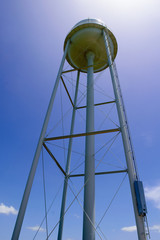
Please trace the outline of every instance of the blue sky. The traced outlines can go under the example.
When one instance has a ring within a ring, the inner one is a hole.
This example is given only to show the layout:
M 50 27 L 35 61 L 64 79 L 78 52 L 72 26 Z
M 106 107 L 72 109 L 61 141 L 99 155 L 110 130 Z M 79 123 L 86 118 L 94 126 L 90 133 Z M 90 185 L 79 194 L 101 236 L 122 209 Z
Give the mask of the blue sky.
M 118 51 L 116 62 L 126 109 L 140 177 L 144 184 L 148 209 L 148 220 L 152 240 L 160 239 L 160 201 L 159 148 L 159 128 L 160 114 L 159 109 L 160 69 L 159 65 L 160 59 L 160 49 L 159 45 L 160 31 L 160 2 L 156 0 L 133 0 L 91 1 L 87 0 L 77 1 L 70 0 L 66 1 L 37 0 L 33 1 L 7 0 L 0 3 L 0 25 L 1 29 L 0 46 L 0 83 L 1 89 L 0 100 L 1 118 L 0 116 L 1 135 L 0 144 L 1 148 L 0 193 L 0 238 L 4 240 L 10 239 L 34 154 L 52 90 L 63 53 L 63 45 L 65 37 L 72 27 L 79 21 L 86 18 L 99 18 L 103 20 L 114 34 L 118 43 Z M 108 240 L 120 239 L 127 240 L 137 239 L 135 228 L 135 224 L 128 182 L 128 178 L 126 177 L 118 194 L 114 200 L 112 206 L 107 213 L 100 226 Z M 36 174 L 21 233 L 20 239 L 33 239 L 36 227 L 40 225 L 44 215 L 43 183 L 42 178 L 42 165 L 41 158 Z M 48 217 L 50 231 L 57 221 L 62 189 L 63 177 L 44 151 L 47 199 L 48 208 L 56 194 L 57 197 Z M 97 223 L 114 195 L 124 175 L 102 177 L 96 178 L 97 189 L 96 200 L 96 216 Z M 76 200 L 67 213 L 65 222 L 64 235 L 64 240 L 81 240 L 82 209 Z M 64 89 L 60 86 L 55 103 L 55 108 L 57 121 L 60 117 L 62 110 L 71 108 L 67 104 L 60 107 L 56 107 L 62 100 L 66 101 L 66 95 L 61 99 L 60 94 Z M 112 150 L 108 156 L 109 164 L 113 158 L 113 152 L 117 156 L 121 156 L 123 166 L 125 165 L 123 153 L 119 148 L 121 140 L 119 135 Z M 97 89 L 103 86 L 105 80 L 99 73 L 96 84 L 96 100 L 101 98 Z M 83 179 L 75 179 L 70 184 L 71 189 L 80 189 L 83 184 Z M 65 147 L 67 143 L 56 143 L 60 145 L 55 150 L 55 154 L 62 159 L 66 152 L 57 150 Z M 44 223 L 37 239 L 45 239 L 46 235 Z M 83 120 L 80 116 L 76 127 L 83 130 L 84 126 Z M 73 149 L 83 152 L 83 140 L 77 149 L 77 141 Z M 109 96 L 113 95 L 108 81 L 106 87 Z M 74 196 L 69 189 L 68 206 Z M 63 129 L 59 128 L 54 130 L 55 135 Z M 113 109 L 111 117 L 117 122 Z M 68 81 L 68 87 L 72 93 L 73 88 Z M 54 123 L 50 122 L 49 128 L 57 122 L 53 118 Z M 51 237 L 55 238 L 57 228 Z M 96 158 L 102 158 L 103 152 Z M 68 77 L 69 80 L 73 79 L 74 75 Z M 78 199 L 83 199 L 82 192 Z M 81 91 L 85 89 L 82 84 Z M 79 159 L 75 152 L 75 158 Z M 104 139 L 97 139 L 97 142 Z M 108 74 L 106 79 L 110 79 Z M 102 108 L 102 113 L 106 110 Z

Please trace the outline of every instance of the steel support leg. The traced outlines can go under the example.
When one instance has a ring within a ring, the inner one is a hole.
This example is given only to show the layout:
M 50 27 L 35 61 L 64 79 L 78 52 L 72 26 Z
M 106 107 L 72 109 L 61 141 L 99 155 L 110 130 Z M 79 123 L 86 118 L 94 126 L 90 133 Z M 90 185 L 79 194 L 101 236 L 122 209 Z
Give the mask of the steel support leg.
M 104 29 L 103 31 L 104 41 L 105 43 L 107 56 L 108 58 L 109 67 L 112 80 L 113 87 L 115 96 L 117 109 L 119 118 L 122 136 L 125 154 L 127 166 L 131 192 L 134 210 L 137 228 L 138 238 L 140 240 L 146 240 L 145 228 L 144 223 L 144 218 L 140 216 L 139 217 L 137 206 L 135 193 L 134 186 L 134 181 L 138 178 L 137 174 L 134 160 L 133 155 L 132 145 L 130 136 L 127 123 L 126 115 L 120 88 L 118 77 L 116 74 L 116 69 L 114 68 L 114 64 L 112 60 L 112 55 L 111 50 L 109 44 L 109 39 L 108 34 Z
M 68 40 L 61 63 L 59 70 L 54 87 L 49 104 L 48 108 L 43 125 L 38 143 L 34 158 L 32 164 L 28 179 L 25 189 L 21 204 L 18 214 L 12 237 L 12 240 L 18 240 L 21 229 L 22 224 L 23 222 L 24 216 L 26 209 L 30 193 L 33 181 L 38 163 L 39 158 L 42 147 L 43 142 L 46 131 L 48 124 L 50 116 L 52 109 L 53 104 L 57 90 L 59 82 L 66 56 L 70 40 Z
M 70 168 L 71 156 L 72 146 L 73 138 L 70 138 L 69 141 L 68 152 L 67 156 L 66 171 L 66 176 L 64 181 L 64 185 L 63 192 L 61 208 L 60 219 L 58 235 L 58 240 L 62 240 L 63 227 L 64 219 L 65 210 L 66 200 L 67 193 L 68 181 L 68 176 Z M 78 71 L 77 77 L 76 90 L 75 89 L 74 105 L 72 115 L 71 125 L 70 134 L 71 135 L 73 134 L 74 130 L 75 116 L 76 110 L 77 98 L 78 94 L 79 78 L 80 72 Z
M 83 240 L 94 240 L 95 238 L 95 227 L 94 229 L 95 221 L 95 162 L 94 155 L 95 139 L 94 135 L 90 136 L 86 136 L 86 140 L 85 161 L 85 176 L 84 199 L 84 203 L 83 224 Z M 92 52 L 88 52 L 86 56 L 88 61 L 87 80 L 87 99 L 86 120 L 86 132 L 93 132 L 94 130 L 94 90 L 93 69 L 94 55 Z

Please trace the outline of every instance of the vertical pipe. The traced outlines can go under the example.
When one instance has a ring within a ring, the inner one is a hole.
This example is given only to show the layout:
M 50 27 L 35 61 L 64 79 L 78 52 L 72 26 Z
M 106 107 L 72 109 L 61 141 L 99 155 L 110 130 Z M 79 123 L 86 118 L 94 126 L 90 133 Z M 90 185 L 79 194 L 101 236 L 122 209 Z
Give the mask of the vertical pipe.
M 68 151 L 67 156 L 66 171 L 66 175 L 64 180 L 64 184 L 62 200 L 61 208 L 60 219 L 58 234 L 58 240 L 62 240 L 63 229 L 64 217 L 66 201 L 67 192 L 68 182 L 68 176 L 70 167 L 71 157 L 71 152 L 72 148 L 73 138 L 70 138 L 69 141 Z M 71 127 L 70 131 L 70 135 L 72 135 L 74 131 L 75 117 L 76 109 L 77 99 L 78 93 L 79 79 L 80 72 L 78 70 L 77 78 L 75 94 L 74 101 L 74 105 L 72 114 Z
M 94 227 L 95 223 L 95 162 L 94 155 L 95 139 L 94 135 L 90 136 L 86 136 L 86 140 L 85 161 L 85 177 L 84 198 L 84 203 L 83 224 L 83 240 L 94 240 L 95 238 L 95 231 Z M 94 130 L 94 88 L 93 69 L 94 55 L 92 52 L 88 52 L 86 55 L 88 63 L 87 78 L 87 99 L 86 120 L 86 132 L 93 132 Z
M 57 76 L 53 91 L 51 97 L 47 111 L 43 125 L 39 139 L 34 157 L 30 171 L 25 189 L 22 200 L 20 208 L 18 214 L 14 229 L 12 236 L 12 240 L 18 240 L 22 225 L 29 197 L 33 181 L 38 163 L 39 158 L 43 142 L 46 131 L 52 108 L 55 97 L 57 90 L 59 82 L 66 56 L 70 40 L 68 40 L 61 63 Z
M 115 71 L 112 59 L 111 51 L 110 49 L 108 37 L 108 33 L 103 30 L 103 33 L 106 50 L 109 66 L 115 96 L 116 100 L 116 104 L 119 118 L 122 136 L 127 165 L 129 178 L 130 185 L 132 198 L 135 216 L 137 228 L 138 239 L 141 240 L 146 240 L 144 221 L 143 217 L 139 216 L 137 206 L 135 193 L 134 186 L 134 182 L 137 178 L 136 168 L 135 170 L 133 155 L 132 150 L 132 144 L 130 139 L 130 135 L 128 129 L 124 106 L 119 83 L 118 78 Z

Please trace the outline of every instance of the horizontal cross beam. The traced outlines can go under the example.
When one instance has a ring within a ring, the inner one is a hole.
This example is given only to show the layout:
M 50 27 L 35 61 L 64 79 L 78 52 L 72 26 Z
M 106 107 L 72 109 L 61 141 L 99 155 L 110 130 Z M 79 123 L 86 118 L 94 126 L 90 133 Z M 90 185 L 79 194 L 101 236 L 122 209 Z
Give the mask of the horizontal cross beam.
M 69 73 L 70 72 L 77 71 L 77 69 L 71 69 L 69 70 L 63 71 L 62 74 Z
M 97 131 L 85 133 L 81 133 L 69 135 L 60 136 L 48 138 L 45 138 L 44 141 L 49 141 L 56 140 L 65 139 L 79 137 L 87 136 L 92 135 L 103 134 L 105 133 L 118 132 L 120 131 L 120 128 L 114 128 L 116 129 L 112 129 Z
M 129 171 L 126 169 L 122 170 L 114 171 L 100 172 L 95 173 L 95 175 L 101 175 L 110 174 L 123 173 Z M 84 177 L 84 174 L 76 174 L 74 175 L 69 175 L 69 177 Z
M 94 104 L 94 106 L 96 106 L 108 104 L 115 103 L 115 101 L 108 101 L 110 102 L 105 102 Z M 80 109 L 88 107 L 86 106 L 79 106 L 81 107 L 76 107 L 76 109 Z

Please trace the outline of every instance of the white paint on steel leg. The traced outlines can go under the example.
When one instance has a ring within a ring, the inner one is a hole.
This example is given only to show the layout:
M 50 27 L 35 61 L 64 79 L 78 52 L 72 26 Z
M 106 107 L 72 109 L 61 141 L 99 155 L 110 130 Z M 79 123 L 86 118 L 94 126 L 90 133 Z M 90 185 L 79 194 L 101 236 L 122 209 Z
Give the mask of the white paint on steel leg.
M 115 96 L 117 109 L 119 118 L 122 136 L 127 165 L 131 191 L 132 198 L 135 216 L 137 228 L 137 231 L 139 240 L 146 240 L 144 221 L 143 217 L 139 217 L 137 206 L 135 193 L 134 186 L 134 182 L 137 178 L 136 171 L 133 161 L 134 161 L 132 153 L 132 149 L 131 142 L 127 125 L 127 122 L 125 116 L 125 111 L 119 85 L 117 76 L 116 75 L 113 65 L 113 63 L 111 55 L 111 51 L 109 45 L 108 37 L 106 32 L 103 30 L 104 39 L 109 65 L 112 81 Z
M 86 141 L 85 162 L 85 177 L 84 198 L 84 204 L 83 225 L 83 240 L 94 240 L 95 238 L 95 231 L 94 227 L 95 223 L 95 162 L 94 155 L 95 139 L 94 135 L 90 136 L 86 136 Z M 93 132 L 94 130 L 94 88 L 93 69 L 94 55 L 92 52 L 88 52 L 86 56 L 88 61 L 87 80 L 87 99 L 86 120 L 86 132 Z
M 43 142 L 48 124 L 48 123 L 52 109 L 53 104 L 57 90 L 59 82 L 66 56 L 70 40 L 68 40 L 64 53 L 59 70 L 54 87 L 49 104 L 45 118 L 41 132 L 34 158 L 32 164 L 29 175 L 28 179 L 23 196 L 21 204 L 17 218 L 13 233 L 12 238 L 12 240 L 18 240 L 22 225 L 26 209 L 30 193 L 32 185 L 36 170 L 40 154 L 42 147 Z

